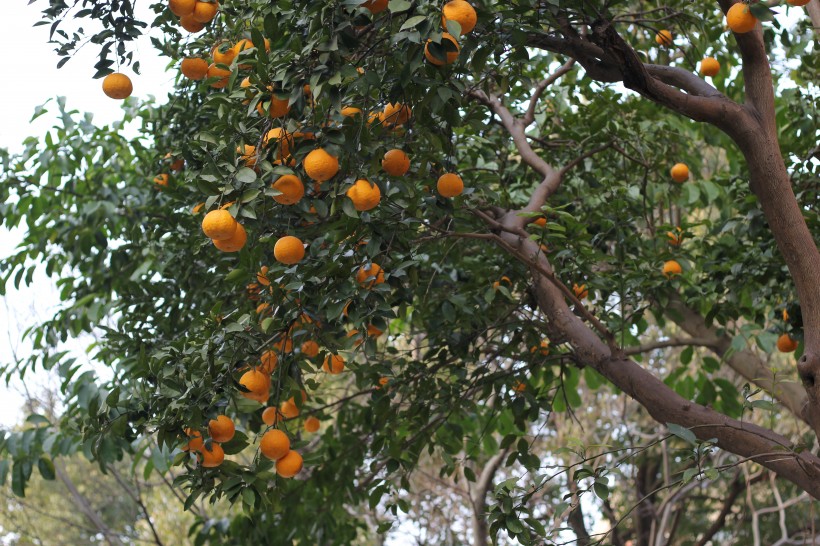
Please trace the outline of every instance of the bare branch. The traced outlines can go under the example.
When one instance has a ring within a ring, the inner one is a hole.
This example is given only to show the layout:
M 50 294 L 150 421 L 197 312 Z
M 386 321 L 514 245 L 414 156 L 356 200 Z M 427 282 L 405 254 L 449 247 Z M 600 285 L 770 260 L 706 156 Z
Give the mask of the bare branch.
M 691 337 L 689 338 L 674 338 L 669 340 L 652 343 L 635 347 L 628 347 L 623 349 L 624 355 L 633 355 L 645 353 L 664 348 L 692 346 L 697 346 L 714 347 L 717 343 L 714 338 L 699 338 Z
M 554 73 L 540 82 L 536 87 L 529 102 L 528 108 L 521 120 L 521 124 L 525 127 L 529 126 L 533 122 L 538 102 L 545 89 L 551 85 L 565 74 L 569 72 L 576 63 L 575 59 L 571 58 L 566 62 Z

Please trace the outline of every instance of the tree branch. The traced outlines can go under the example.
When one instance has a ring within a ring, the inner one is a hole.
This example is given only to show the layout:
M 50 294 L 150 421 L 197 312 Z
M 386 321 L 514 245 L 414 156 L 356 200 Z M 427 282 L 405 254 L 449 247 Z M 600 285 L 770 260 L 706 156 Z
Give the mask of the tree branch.
M 527 110 L 521 120 L 521 124 L 525 127 L 529 126 L 534 120 L 536 108 L 539 100 L 545 89 L 551 85 L 565 74 L 569 72 L 576 63 L 575 59 L 571 58 L 566 62 L 554 73 L 550 76 L 539 82 L 534 91 L 530 100 Z
M 717 343 L 715 339 L 711 338 L 701 338 L 692 337 L 688 338 L 674 338 L 664 341 L 660 341 L 635 347 L 627 347 L 622 350 L 625 355 L 633 355 L 645 353 L 664 348 L 692 346 L 697 346 L 714 347 Z

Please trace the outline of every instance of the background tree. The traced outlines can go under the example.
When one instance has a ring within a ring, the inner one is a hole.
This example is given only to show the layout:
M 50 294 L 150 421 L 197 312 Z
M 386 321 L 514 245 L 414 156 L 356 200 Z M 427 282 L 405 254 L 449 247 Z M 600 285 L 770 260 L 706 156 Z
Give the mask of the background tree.
M 67 408 L 59 423 L 11 434 L 3 445 L 15 492 L 21 495 L 37 461 L 81 451 L 105 468 L 126 456 L 151 455 L 147 472 L 178 472 L 186 509 L 202 498 L 226 499 L 244 511 L 227 526 L 203 524 L 196 540 L 243 544 L 252 540 L 348 544 L 371 533 L 385 534 L 399 514 L 428 512 L 417 490 L 432 479 L 455 494 L 451 503 L 471 526 L 458 540 L 560 541 L 566 527 L 579 543 L 706 544 L 712 539 L 814 541 L 814 517 L 806 500 L 820 495 L 817 455 L 820 300 L 817 199 L 817 37 L 801 8 L 778 5 L 669 1 L 648 10 L 641 2 L 427 2 L 429 1 L 177 3 L 155 5 L 154 21 L 136 21 L 129 3 L 104 3 L 76 12 L 55 1 L 43 13 L 66 60 L 84 37 L 61 30 L 70 15 L 81 20 L 100 49 L 99 77 L 134 59 L 127 43 L 148 24 L 165 32 L 157 51 L 185 65 L 167 105 L 125 103 L 124 120 L 142 125 L 133 140 L 67 112 L 44 141 L 31 139 L 21 156 L 4 155 L 2 222 L 29 228 L 19 253 L 5 260 L 6 282 L 23 283 L 38 266 L 59 277 L 64 306 L 52 319 L 32 329 L 36 352 L 5 370 L 54 369 L 64 380 Z M 99 381 L 54 347 L 66 337 L 97 331 L 94 359 L 114 370 L 112 381 Z M 590 533 L 582 497 L 610 522 L 609 533 Z M 121 99 L 131 83 L 117 75 L 104 79 L 104 93 Z M 231 418 L 238 432 L 227 440 L 207 424 L 221 414 Z M 741 495 L 752 513 L 749 527 L 730 528 Z M 293 456 L 269 444 L 271 426 L 287 432 Z M 761 504 L 780 516 L 776 530 L 761 524 Z M 377 513 L 353 518 L 350 508 L 364 505 Z M 322 421 L 313 433 L 307 417 Z

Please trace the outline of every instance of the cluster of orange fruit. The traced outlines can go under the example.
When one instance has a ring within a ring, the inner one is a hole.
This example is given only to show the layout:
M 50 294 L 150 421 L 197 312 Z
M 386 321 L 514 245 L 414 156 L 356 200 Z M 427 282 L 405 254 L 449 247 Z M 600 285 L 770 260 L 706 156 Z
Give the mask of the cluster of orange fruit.
M 208 432 L 211 442 L 206 444 L 201 432 L 189 428 L 185 430 L 185 434 L 189 439 L 183 450 L 197 453 L 198 458 L 202 466 L 208 468 L 213 468 L 221 465 L 224 460 L 224 451 L 220 444 L 230 441 L 235 436 L 235 426 L 232 420 L 223 414 L 214 419 L 209 421 L 208 428 Z
M 189 32 L 196 33 L 204 29 L 205 25 L 211 22 L 216 16 L 219 9 L 219 4 L 217 0 L 210 1 L 196 0 L 169 0 L 168 5 L 170 11 L 179 18 L 180 26 Z
M 676 163 L 671 169 L 670 174 L 673 181 L 677 183 L 683 183 L 690 179 L 690 171 L 687 165 L 683 163 Z M 663 264 L 662 271 L 663 275 L 667 278 L 671 278 L 682 273 L 682 266 L 675 260 L 668 260 Z M 667 232 L 668 242 L 672 247 L 679 247 L 683 240 L 682 230 L 678 227 L 673 231 Z
M 462 0 L 452 0 L 443 6 L 441 19 L 442 27 L 447 31 L 447 20 L 459 23 L 461 36 L 468 34 L 473 30 L 477 22 L 477 13 L 469 2 Z M 438 67 L 454 63 L 459 56 L 460 48 L 457 38 L 447 32 L 443 32 L 440 45 L 444 48 L 444 57 L 438 57 L 431 49 L 432 40 L 427 39 L 424 52 L 426 60 L 431 64 Z

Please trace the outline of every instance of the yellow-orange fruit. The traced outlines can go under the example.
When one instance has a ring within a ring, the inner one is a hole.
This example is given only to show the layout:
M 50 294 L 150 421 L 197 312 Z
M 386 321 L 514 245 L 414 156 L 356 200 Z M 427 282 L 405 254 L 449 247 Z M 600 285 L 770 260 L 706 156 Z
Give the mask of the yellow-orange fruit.
M 197 451 L 201 449 L 204 445 L 204 441 L 201 433 L 190 428 L 186 428 L 185 431 L 186 435 L 190 440 L 182 447 L 183 451 Z
M 682 183 L 688 180 L 690 172 L 688 166 L 682 163 L 676 163 L 672 168 L 670 172 L 671 176 L 674 181 L 678 183 Z
M 460 47 L 456 39 L 450 34 L 445 32 L 442 36 L 441 46 L 445 48 L 446 61 L 438 58 L 430 51 L 430 45 L 432 40 L 427 41 L 424 52 L 426 60 L 435 66 L 440 66 L 452 64 L 456 61 L 459 55 Z M 451 51 L 445 44 L 445 40 L 453 44 L 455 51 Z
M 250 392 L 241 392 L 242 396 L 261 403 L 265 403 L 268 399 L 271 381 L 269 376 L 257 370 L 249 370 L 242 375 L 238 383 L 246 388 Z
M 582 300 L 588 297 L 588 290 L 585 284 L 580 285 L 573 283 L 573 292 L 577 299 Z
M 281 404 L 280 412 L 283 416 L 288 419 L 292 419 L 298 417 L 300 412 L 298 406 L 294 403 L 293 397 Z
M 729 28 L 734 32 L 738 34 L 742 34 L 752 31 L 755 27 L 758 21 L 747 4 L 740 2 L 731 6 L 726 15 L 726 22 Z
M 242 224 L 237 223 L 236 230 L 230 238 L 222 240 L 212 240 L 215 247 L 221 251 L 231 253 L 240 251 L 245 245 L 247 241 L 247 232 Z
M 798 347 L 798 341 L 794 339 L 788 334 L 785 333 L 778 337 L 777 343 L 777 347 L 780 352 L 788 353 L 795 351 Z
M 720 64 L 715 58 L 711 57 L 705 57 L 701 62 L 700 68 L 700 72 L 703 76 L 713 77 L 719 73 L 720 69 Z
M 347 117 L 351 117 L 362 114 L 362 110 L 358 108 L 348 106 L 348 107 L 343 108 L 340 112 L 342 116 Z
M 181 16 L 179 21 L 182 28 L 191 33 L 198 33 L 204 29 L 204 25 L 201 23 L 193 19 L 193 14 Z
M 312 179 L 319 182 L 327 181 L 337 174 L 339 170 L 339 164 L 338 159 L 330 154 L 322 148 L 317 148 L 309 153 L 304 159 L 303 164 L 306 174 Z
M 399 149 L 392 149 L 386 152 L 381 163 L 383 170 L 392 176 L 402 176 L 408 172 L 410 166 L 410 162 L 409 158 L 405 152 Z
M 669 260 L 664 263 L 662 270 L 663 275 L 668 278 L 671 278 L 682 273 L 682 269 L 680 265 L 677 261 L 673 260 Z
M 319 353 L 319 347 L 318 343 L 312 340 L 306 340 L 301 346 L 301 350 L 302 354 L 309 358 L 315 358 Z
M 477 22 L 477 14 L 475 10 L 469 3 L 464 0 L 452 0 L 444 5 L 442 9 L 442 27 L 446 29 L 446 21 L 451 20 L 457 22 L 461 27 L 461 35 L 467 34 L 473 30 Z
M 353 202 L 354 208 L 358 211 L 367 211 L 376 207 L 380 203 L 381 193 L 379 187 L 375 183 L 371 184 L 368 180 L 359 179 L 347 190 L 346 195 Z
M 169 175 L 167 174 L 158 174 L 153 180 L 154 184 L 161 186 L 167 186 L 169 182 Z
M 283 418 L 277 407 L 268 407 L 263 411 L 262 415 L 262 419 L 264 423 L 268 426 L 272 426 L 278 422 Z
M 214 45 L 211 51 L 211 55 L 214 63 L 226 65 L 230 65 L 237 54 L 227 41 L 223 41 Z
M 462 178 L 454 173 L 446 173 L 439 178 L 437 182 L 437 190 L 440 195 L 446 198 L 454 197 L 459 195 L 463 192 L 464 186 Z
M 227 86 L 230 80 L 231 70 L 220 68 L 215 64 L 212 63 L 208 68 L 207 75 L 208 78 L 218 78 L 210 84 L 211 87 L 219 89 Z
M 209 433 L 213 441 L 221 443 L 230 441 L 235 436 L 235 426 L 232 420 L 228 417 L 224 415 L 219 415 L 217 418 L 209 421 Z
M 267 110 L 263 107 L 263 103 L 261 101 L 257 106 L 257 112 L 261 115 L 267 115 L 272 118 L 278 118 L 286 116 L 290 110 L 289 99 L 280 99 L 274 96 L 270 97 L 270 104 Z
M 319 430 L 320 426 L 320 422 L 318 418 L 311 416 L 305 419 L 304 426 L 305 431 L 310 433 L 314 433 Z
M 184 77 L 194 80 L 201 80 L 205 78 L 207 74 L 209 66 L 206 60 L 199 58 L 184 58 L 180 65 L 180 70 Z
M 381 119 L 387 126 L 397 126 L 406 123 L 412 115 L 411 109 L 407 106 L 401 103 L 388 103 L 381 114 Z
M 202 222 L 202 229 L 206 236 L 215 240 L 224 240 L 229 239 L 233 235 L 239 224 L 227 210 L 212 210 L 206 214 Z
M 276 462 L 276 471 L 279 476 L 283 478 L 291 478 L 297 475 L 303 469 L 303 459 L 299 453 L 291 450 Z
M 663 46 L 670 46 L 673 42 L 673 36 L 670 30 L 660 30 L 655 36 L 655 40 L 658 45 Z
M 362 286 L 367 288 L 371 288 L 375 285 L 384 283 L 385 281 L 383 269 L 376 263 L 372 263 L 368 266 L 363 266 L 357 271 L 356 278 L 357 282 Z
M 281 193 L 272 197 L 277 202 L 286 205 L 292 205 L 297 203 L 301 200 L 305 193 L 304 185 L 298 177 L 294 175 L 283 175 L 275 181 L 272 187 Z
M 133 85 L 130 79 L 127 75 L 116 72 L 110 74 L 105 77 L 102 83 L 102 87 L 105 94 L 112 99 L 122 100 L 130 96 L 133 91 Z
M 541 356 L 545 356 L 549 355 L 549 340 L 542 340 L 538 346 L 534 346 L 530 348 L 530 353 L 534 353 L 538 352 Z
M 179 17 L 187 16 L 192 14 L 194 10 L 196 4 L 196 0 L 169 0 L 168 5 L 170 11 L 175 15 Z
M 302 241 L 296 237 L 292 236 L 284 236 L 275 243 L 274 250 L 274 257 L 279 262 L 288 265 L 292 265 L 301 261 L 305 255 L 305 249 Z
M 265 457 L 272 460 L 278 460 L 285 456 L 290 450 L 290 441 L 287 435 L 283 432 L 277 429 L 273 429 L 264 434 L 260 442 L 260 450 Z
M 269 350 L 260 355 L 260 365 L 258 368 L 258 370 L 266 374 L 271 374 L 276 368 L 278 364 L 278 356 L 276 352 L 277 351 Z
M 215 442 L 211 444 L 211 450 L 208 450 L 207 446 L 203 446 L 199 451 L 201 466 L 207 468 L 212 468 L 220 466 L 224 460 L 224 452 L 222 448 L 219 444 Z
M 278 127 L 267 132 L 263 138 L 263 142 L 266 146 L 270 146 L 274 145 L 279 147 L 278 154 L 278 158 L 284 158 L 290 155 L 290 151 L 293 144 L 294 136 L 289 134 L 287 131 Z
M 191 16 L 194 20 L 202 24 L 206 24 L 213 20 L 217 13 L 219 6 L 218 2 L 209 3 L 198 0 L 194 8 L 194 10 Z
M 339 355 L 329 354 L 325 357 L 324 362 L 322 367 L 323 371 L 327 372 L 331 374 L 340 374 L 344 370 L 344 366 L 345 362 L 344 358 Z

